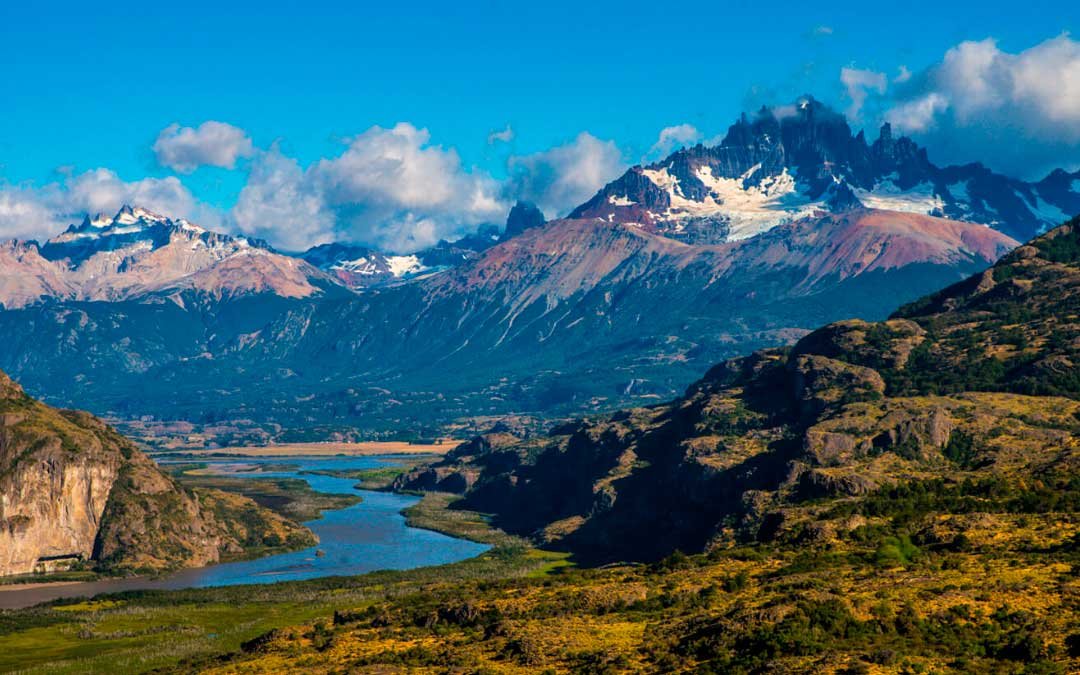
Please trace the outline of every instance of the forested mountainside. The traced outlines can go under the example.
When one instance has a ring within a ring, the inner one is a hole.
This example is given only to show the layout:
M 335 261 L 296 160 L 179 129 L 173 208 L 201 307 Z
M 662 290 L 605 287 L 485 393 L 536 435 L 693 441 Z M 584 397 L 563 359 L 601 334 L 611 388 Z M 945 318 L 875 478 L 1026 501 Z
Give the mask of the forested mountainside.
M 251 419 L 266 429 L 289 428 L 317 436 L 357 428 L 420 432 L 456 419 L 513 412 L 560 415 L 673 395 L 711 362 L 760 347 L 788 343 L 822 322 L 853 316 L 882 318 L 897 305 L 983 269 L 1016 243 L 987 227 L 915 214 L 856 210 L 784 224 L 754 238 L 715 245 L 690 245 L 628 225 L 595 220 L 567 220 L 529 228 L 458 267 L 418 281 L 356 294 L 294 298 L 273 293 L 243 294 L 212 302 L 192 288 L 156 301 L 45 303 L 0 313 L 0 327 L 8 338 L 0 346 L 0 365 L 57 403 L 82 402 L 119 419 L 150 415 L 205 424 Z

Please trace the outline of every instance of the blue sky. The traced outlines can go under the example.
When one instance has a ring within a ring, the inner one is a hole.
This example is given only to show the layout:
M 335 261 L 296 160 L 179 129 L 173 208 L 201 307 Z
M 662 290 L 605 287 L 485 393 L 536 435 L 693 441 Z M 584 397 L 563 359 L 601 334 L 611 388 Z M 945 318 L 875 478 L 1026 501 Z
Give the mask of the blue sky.
M 839 75 L 843 67 L 863 69 L 894 79 L 902 66 L 917 75 L 939 63 L 946 51 L 967 40 L 994 39 L 1000 51 L 1015 54 L 1080 27 L 1080 2 L 1024 2 L 795 3 L 654 2 L 430 3 L 55 3 L 5 2 L 0 7 L 0 62 L 6 64 L 0 92 L 0 181 L 35 190 L 92 169 L 107 168 L 123 181 L 174 175 L 199 203 L 227 214 L 248 179 L 252 157 L 241 158 L 233 170 L 207 166 L 182 175 L 160 163 L 152 148 L 159 133 L 170 124 L 194 127 L 212 119 L 241 128 L 260 152 L 272 147 L 302 170 L 321 159 L 341 155 L 348 140 L 376 125 L 388 129 L 401 121 L 429 132 L 424 143 L 457 152 L 461 171 L 504 181 L 510 156 L 530 156 L 574 141 L 583 132 L 617 147 L 623 163 L 634 163 L 649 152 L 663 127 L 692 124 L 705 139 L 720 134 L 741 110 L 763 104 L 779 104 L 808 91 L 842 109 L 851 104 Z M 876 110 L 890 103 L 871 100 L 857 123 L 877 126 Z M 510 126 L 513 140 L 488 143 L 489 133 Z M 372 212 L 362 203 L 350 211 Z

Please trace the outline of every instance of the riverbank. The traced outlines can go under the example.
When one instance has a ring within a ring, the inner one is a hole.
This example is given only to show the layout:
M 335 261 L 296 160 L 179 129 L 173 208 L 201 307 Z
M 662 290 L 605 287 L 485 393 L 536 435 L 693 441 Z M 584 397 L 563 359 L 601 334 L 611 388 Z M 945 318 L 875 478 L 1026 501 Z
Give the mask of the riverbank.
M 417 593 L 436 593 L 464 582 L 483 582 L 545 575 L 566 564 L 565 556 L 531 549 L 518 540 L 490 527 L 482 515 L 449 509 L 453 495 L 431 495 L 404 510 L 411 525 L 471 539 L 494 547 L 480 555 L 450 564 L 400 571 L 381 571 L 350 577 L 328 577 L 263 585 L 226 586 L 177 590 L 142 590 L 85 601 L 66 600 L 39 607 L 13 611 L 0 611 L 0 671 L 18 669 L 33 672 L 143 672 L 164 667 L 187 672 L 221 654 L 239 651 L 242 644 L 275 629 L 308 622 L 331 624 L 337 610 L 361 611 L 390 599 Z
M 434 455 L 443 455 L 456 447 L 461 441 L 450 439 L 440 439 L 433 443 L 412 443 L 400 441 L 379 441 L 348 443 L 344 442 L 286 443 L 262 446 L 239 446 L 197 450 L 186 450 L 153 454 L 156 458 L 173 457 L 281 457 L 304 456 L 339 456 Z

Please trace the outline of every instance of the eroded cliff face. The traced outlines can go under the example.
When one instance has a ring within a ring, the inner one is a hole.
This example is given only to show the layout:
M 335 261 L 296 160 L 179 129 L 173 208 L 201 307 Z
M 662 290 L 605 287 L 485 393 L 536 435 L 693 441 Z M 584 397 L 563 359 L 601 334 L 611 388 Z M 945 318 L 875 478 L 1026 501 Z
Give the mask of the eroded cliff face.
M 94 543 L 108 498 L 119 471 L 119 462 L 88 459 L 67 460 L 54 451 L 46 450 L 22 461 L 0 481 L 0 575 L 22 574 L 62 567 L 76 561 L 89 560 L 92 556 Z
M 210 490 L 189 491 L 178 485 L 132 444 L 95 417 L 84 412 L 55 410 L 36 401 L 0 372 L 0 576 L 53 571 L 83 565 L 119 571 L 147 571 L 208 564 L 240 555 L 249 547 L 301 547 L 315 543 L 314 535 L 304 528 L 261 507 L 246 498 Z

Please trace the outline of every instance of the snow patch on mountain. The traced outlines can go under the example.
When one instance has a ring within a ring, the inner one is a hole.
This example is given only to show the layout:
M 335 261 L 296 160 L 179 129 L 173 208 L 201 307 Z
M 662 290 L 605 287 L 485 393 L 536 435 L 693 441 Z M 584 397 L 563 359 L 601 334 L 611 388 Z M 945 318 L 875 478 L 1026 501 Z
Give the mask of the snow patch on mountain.
M 1041 219 L 1048 222 L 1056 222 L 1061 223 L 1067 221 L 1071 216 L 1067 214 L 1060 208 L 1048 203 L 1039 197 L 1036 197 L 1033 204 L 1030 198 L 1018 192 L 1017 194 L 1020 199 L 1029 205 L 1033 212 Z
M 745 238 L 819 211 L 836 214 L 859 208 L 937 216 L 987 225 L 1021 241 L 1060 223 L 1080 210 L 1080 175 L 1058 169 L 1036 184 L 995 173 L 979 163 L 941 167 L 932 164 L 926 151 L 908 137 L 894 137 L 890 124 L 882 125 L 877 140 L 869 143 L 864 133 L 854 134 L 844 116 L 807 96 L 783 111 L 764 108 L 755 115 L 742 115 L 718 145 L 685 147 L 654 164 L 631 168 L 569 214 L 571 218 L 599 218 L 612 223 L 637 224 L 651 232 L 693 243 L 717 243 Z
M 697 167 L 694 175 L 709 191 L 702 200 L 688 199 L 680 188 L 679 179 L 670 173 L 667 167 L 640 170 L 642 174 L 669 196 L 670 206 L 663 214 L 648 213 L 657 220 L 672 221 L 671 232 L 681 234 L 687 229 L 684 220 L 694 218 L 710 218 L 724 222 L 729 226 L 728 240 L 739 240 L 754 236 L 786 222 L 811 215 L 822 207 L 821 200 L 812 200 L 798 188 L 796 177 L 785 168 L 778 174 L 765 176 L 755 182 L 755 175 L 762 169 L 759 162 L 734 179 L 715 175 L 711 166 L 704 165 Z
M 927 182 L 919 183 L 907 189 L 900 188 L 896 182 L 899 178 L 895 172 L 887 176 L 875 185 L 873 190 L 857 188 L 853 192 L 865 206 L 876 209 L 923 214 L 940 214 L 945 206 L 943 199 L 937 194 L 933 185 Z
M 391 273 L 396 277 L 414 276 L 423 272 L 426 268 L 415 254 L 405 256 L 387 256 L 386 261 Z

